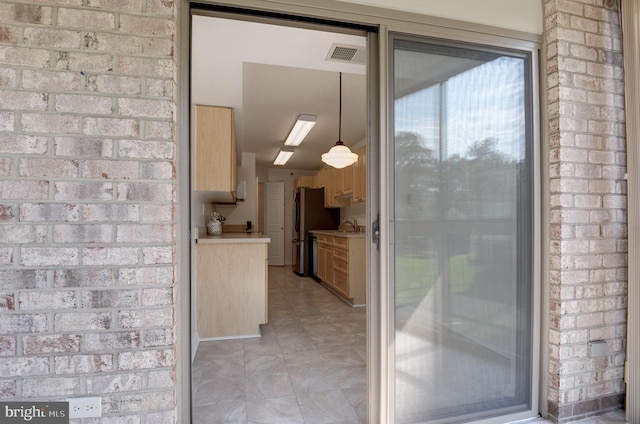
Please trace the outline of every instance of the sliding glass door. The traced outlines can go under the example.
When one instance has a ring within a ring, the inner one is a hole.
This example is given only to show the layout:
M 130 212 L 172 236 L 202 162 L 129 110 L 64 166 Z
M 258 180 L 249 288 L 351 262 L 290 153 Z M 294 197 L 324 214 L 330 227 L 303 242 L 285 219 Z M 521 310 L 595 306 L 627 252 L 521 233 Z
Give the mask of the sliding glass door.
M 393 336 L 395 422 L 400 423 L 458 423 L 482 420 L 504 422 L 506 416 L 531 413 L 533 396 L 534 292 L 532 273 L 533 244 L 533 149 L 531 99 L 531 59 L 528 54 L 429 40 L 392 36 L 390 42 L 392 125 L 391 147 L 393 202 L 391 208 L 393 231 L 390 237 L 394 317 Z

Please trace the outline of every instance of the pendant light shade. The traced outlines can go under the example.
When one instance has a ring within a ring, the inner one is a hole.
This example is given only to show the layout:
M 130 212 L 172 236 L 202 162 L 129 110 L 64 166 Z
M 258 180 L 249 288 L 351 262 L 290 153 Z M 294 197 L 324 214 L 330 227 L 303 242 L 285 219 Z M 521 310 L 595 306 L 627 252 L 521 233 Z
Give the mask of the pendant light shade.
M 328 165 L 338 169 L 346 167 L 355 163 L 358 159 L 358 155 L 352 152 L 341 140 L 342 100 L 342 74 L 340 71 L 339 98 L 339 135 L 338 140 L 336 143 L 328 152 L 321 155 L 322 161 Z
M 348 166 L 354 163 L 358 160 L 358 155 L 352 152 L 342 141 L 338 141 L 328 152 L 321 155 L 321 158 L 323 162 L 335 168 L 340 169 Z

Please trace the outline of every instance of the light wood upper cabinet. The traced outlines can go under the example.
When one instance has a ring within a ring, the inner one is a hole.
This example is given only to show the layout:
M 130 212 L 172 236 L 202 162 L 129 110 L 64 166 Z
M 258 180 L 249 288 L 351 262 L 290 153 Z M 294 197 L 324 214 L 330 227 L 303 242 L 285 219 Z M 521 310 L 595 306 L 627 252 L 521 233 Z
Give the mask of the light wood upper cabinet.
M 332 179 L 333 185 L 334 190 L 333 191 L 335 196 L 339 196 L 343 195 L 344 189 L 344 178 L 343 173 L 344 175 L 343 169 L 331 168 Z
M 195 110 L 194 173 L 194 188 L 198 191 L 218 192 L 220 197 L 229 197 L 230 201 L 235 201 L 237 181 L 237 163 L 233 109 L 215 106 L 196 105 Z
M 352 194 L 354 189 L 354 174 L 355 164 L 341 169 L 342 179 L 342 190 L 341 194 L 344 195 Z
M 300 176 L 295 179 L 294 184 L 294 188 L 296 189 L 300 187 L 304 187 L 317 188 L 314 184 L 314 176 Z
M 323 170 L 324 190 L 324 202 L 326 208 L 331 208 L 336 207 L 334 173 L 332 168 L 328 167 Z
M 313 177 L 313 179 L 314 187 L 319 188 L 324 188 L 325 186 L 325 176 L 326 172 L 325 168 L 321 168 Z
M 359 155 L 358 161 L 353 165 L 340 169 L 333 168 L 329 166 L 325 166 L 316 173 L 313 178 L 313 183 L 315 187 L 324 188 L 325 198 L 325 208 L 331 208 L 346 207 L 350 206 L 352 199 L 354 203 L 366 201 L 366 149 L 363 147 L 357 151 Z
M 325 206 L 327 208 L 336 208 L 349 206 L 350 202 L 350 199 L 342 197 L 336 197 L 342 195 L 336 190 L 342 190 L 343 185 L 342 181 L 342 170 L 327 166 L 317 173 L 322 175 L 321 178 L 324 184 Z
M 358 161 L 354 165 L 353 176 L 354 174 L 353 199 L 354 203 L 366 202 L 367 175 L 366 168 L 366 146 L 360 148 L 357 152 L 358 156 Z
M 338 169 L 333 169 L 334 181 L 334 194 L 337 196 L 343 196 L 348 195 L 353 193 L 354 177 L 354 164 L 344 168 Z

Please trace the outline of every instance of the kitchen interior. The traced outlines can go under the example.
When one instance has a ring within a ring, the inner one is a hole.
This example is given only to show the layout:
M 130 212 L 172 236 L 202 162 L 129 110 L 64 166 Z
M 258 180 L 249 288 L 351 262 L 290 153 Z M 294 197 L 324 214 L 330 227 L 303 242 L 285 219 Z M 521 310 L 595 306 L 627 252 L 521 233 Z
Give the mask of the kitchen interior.
M 192 118 L 191 160 L 192 284 L 193 422 L 317 422 L 366 422 L 366 124 L 366 35 L 289 27 L 194 14 L 192 24 L 191 114 Z M 339 165 L 330 166 L 321 159 L 333 147 L 344 150 L 338 157 Z M 305 126 L 308 132 L 292 142 L 287 137 Z

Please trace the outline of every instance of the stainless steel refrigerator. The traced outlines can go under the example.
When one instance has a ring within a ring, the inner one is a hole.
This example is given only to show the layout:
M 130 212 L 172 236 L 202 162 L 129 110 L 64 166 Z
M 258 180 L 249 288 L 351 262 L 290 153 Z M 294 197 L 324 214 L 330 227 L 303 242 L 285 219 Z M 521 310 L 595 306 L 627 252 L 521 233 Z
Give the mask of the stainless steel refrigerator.
M 295 193 L 294 206 L 294 232 L 293 247 L 294 271 L 297 275 L 304 276 L 308 276 L 312 275 L 313 263 L 311 240 L 309 233 L 310 230 L 337 230 L 339 225 L 340 215 L 339 209 L 330 209 L 324 207 L 324 189 L 314 189 L 306 187 L 299 187 Z

